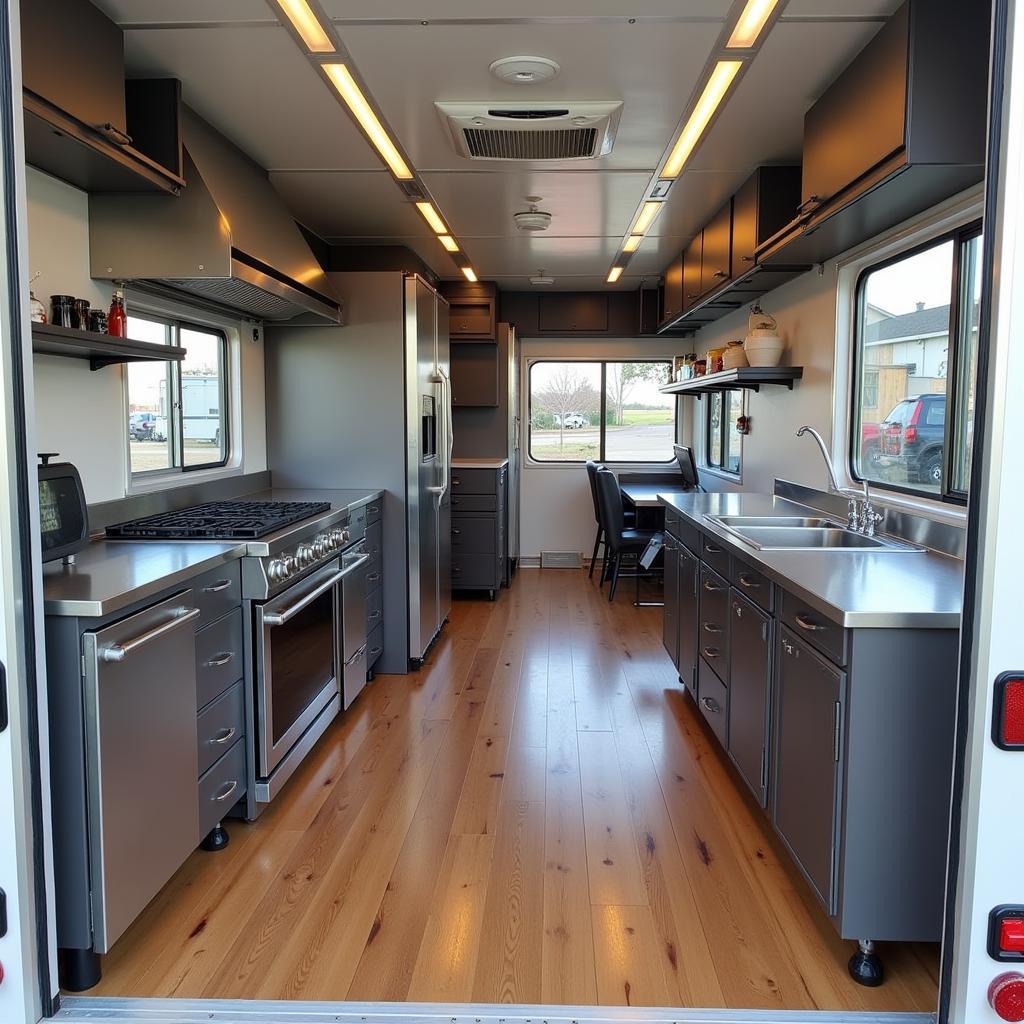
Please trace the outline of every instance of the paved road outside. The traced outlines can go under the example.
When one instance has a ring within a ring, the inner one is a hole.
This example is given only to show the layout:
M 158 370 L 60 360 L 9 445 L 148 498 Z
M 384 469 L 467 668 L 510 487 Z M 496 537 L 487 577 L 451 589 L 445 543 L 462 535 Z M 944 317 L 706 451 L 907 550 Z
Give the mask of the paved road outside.
M 669 461 L 672 457 L 672 446 L 674 439 L 674 426 L 670 424 L 607 427 L 605 457 L 610 461 Z M 538 461 L 582 460 L 599 457 L 599 427 L 565 431 L 561 438 L 557 429 L 549 430 L 531 429 L 531 455 Z

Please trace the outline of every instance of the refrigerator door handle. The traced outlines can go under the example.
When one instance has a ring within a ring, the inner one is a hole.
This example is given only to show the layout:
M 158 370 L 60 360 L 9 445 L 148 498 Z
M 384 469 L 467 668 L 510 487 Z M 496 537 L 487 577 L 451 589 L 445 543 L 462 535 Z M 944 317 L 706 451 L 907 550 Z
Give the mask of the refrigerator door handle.
M 448 489 L 451 470 L 454 446 L 454 435 L 450 379 L 448 375 L 442 368 L 438 367 L 437 374 L 441 381 L 444 418 L 444 429 L 445 435 L 444 442 L 445 460 L 443 466 L 443 482 L 440 489 L 440 499 L 442 500 Z

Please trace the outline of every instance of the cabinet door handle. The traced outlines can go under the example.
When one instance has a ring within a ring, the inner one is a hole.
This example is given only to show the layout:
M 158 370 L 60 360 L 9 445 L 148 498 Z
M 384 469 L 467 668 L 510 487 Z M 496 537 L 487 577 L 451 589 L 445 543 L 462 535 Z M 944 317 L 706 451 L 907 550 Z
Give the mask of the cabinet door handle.
M 716 278 L 727 278 L 730 274 L 726 271 L 722 270 L 718 270 L 712 275 Z
M 369 654 L 370 658 L 376 657 L 382 653 L 383 648 L 379 646 L 370 649 Z
M 721 634 L 723 630 L 721 626 L 710 622 L 705 622 L 702 627 L 706 632 L 714 634 Z
M 720 657 L 721 653 L 720 649 L 716 647 L 704 647 L 702 652 L 706 658 L 713 659 L 717 659 Z
M 367 510 L 371 514 L 378 514 L 381 510 L 380 506 L 374 505 L 370 505 Z
M 461 479 L 453 476 L 452 481 L 453 486 L 460 486 L 461 484 Z
M 716 701 L 709 697 L 701 697 L 701 703 L 710 713 L 718 713 L 721 711 L 721 707 Z
M 99 660 L 108 663 L 118 663 L 123 661 L 133 653 L 200 616 L 199 608 L 180 607 L 173 611 L 173 618 L 129 640 L 113 644 L 108 647 L 101 647 L 98 652 Z
M 381 577 L 380 573 L 375 572 L 375 573 L 368 574 L 366 578 L 367 582 L 372 583 L 379 581 Z
M 221 592 L 230 588 L 232 584 L 232 580 L 226 579 L 202 588 L 204 593 L 216 593 Z
M 367 620 L 371 621 L 381 617 L 382 613 L 381 609 L 376 611 L 372 612 L 367 616 Z
M 222 802 L 228 799 L 236 790 L 238 786 L 238 780 L 233 780 L 225 784 L 225 788 L 219 793 L 211 798 L 211 802 Z
M 824 631 L 826 627 L 813 621 L 802 614 L 795 615 L 796 624 L 802 629 L 808 632 L 815 632 Z
M 236 734 L 237 728 L 233 726 L 222 730 L 217 736 L 207 740 L 210 745 L 224 745 L 230 742 Z
M 812 194 L 803 202 L 798 206 L 797 211 L 798 216 L 806 211 L 808 212 L 821 205 L 824 200 L 820 195 Z
M 755 261 L 755 257 L 752 255 L 742 255 L 740 258 L 741 262 L 748 263 L 752 263 Z
M 96 130 L 110 141 L 119 146 L 131 146 L 133 141 L 132 137 L 111 123 L 107 122 L 96 125 Z
M 722 549 L 715 546 L 709 543 L 705 543 L 704 548 L 705 551 L 712 554 L 717 554 L 722 553 Z
M 452 531 L 453 535 L 461 535 L 461 530 L 457 528 L 453 528 Z
M 703 586 L 707 592 L 714 593 L 723 591 L 727 588 L 716 584 L 709 580 L 705 580 Z
M 220 667 L 229 663 L 235 657 L 234 652 L 230 651 L 226 651 L 218 654 L 204 663 L 204 667 L 211 668 Z
M 755 582 L 753 578 L 747 574 L 740 574 L 738 578 L 740 585 L 747 589 L 761 589 L 761 583 Z

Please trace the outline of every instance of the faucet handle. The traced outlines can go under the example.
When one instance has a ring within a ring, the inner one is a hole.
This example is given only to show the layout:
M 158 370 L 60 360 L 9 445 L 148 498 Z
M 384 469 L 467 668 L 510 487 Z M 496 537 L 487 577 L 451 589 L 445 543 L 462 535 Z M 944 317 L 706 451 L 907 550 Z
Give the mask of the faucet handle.
M 870 501 L 865 501 L 861 514 L 862 531 L 871 538 L 875 535 L 877 525 L 881 524 L 884 519 L 884 515 L 876 511 Z
M 858 499 L 851 498 L 848 503 L 848 529 L 855 531 L 860 531 L 861 515 L 861 507 Z

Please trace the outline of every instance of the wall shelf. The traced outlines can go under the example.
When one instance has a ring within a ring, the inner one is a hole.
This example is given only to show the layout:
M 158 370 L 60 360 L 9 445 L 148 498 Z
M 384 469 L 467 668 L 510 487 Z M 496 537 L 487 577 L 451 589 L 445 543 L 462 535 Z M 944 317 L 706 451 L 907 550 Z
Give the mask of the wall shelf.
M 802 379 L 803 367 L 779 366 L 781 367 L 742 367 L 696 377 L 664 386 L 659 389 L 661 393 L 673 395 L 696 395 L 698 398 L 703 395 L 722 391 L 743 390 L 759 391 L 762 385 L 786 386 L 791 391 L 795 381 Z
M 131 362 L 163 362 L 180 361 L 186 356 L 186 348 L 142 342 L 128 339 L 111 337 L 107 335 L 49 324 L 31 323 L 33 351 L 37 353 L 88 360 L 93 371 L 110 365 Z

